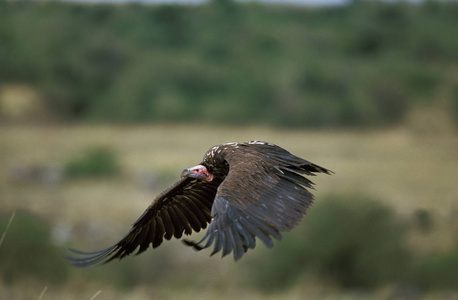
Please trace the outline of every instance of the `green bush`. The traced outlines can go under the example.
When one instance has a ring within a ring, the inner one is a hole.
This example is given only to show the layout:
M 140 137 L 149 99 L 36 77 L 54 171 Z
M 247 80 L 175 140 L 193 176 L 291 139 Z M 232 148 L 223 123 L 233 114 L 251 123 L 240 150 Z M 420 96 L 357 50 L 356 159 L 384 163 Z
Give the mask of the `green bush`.
M 421 288 L 430 289 L 441 290 L 448 289 L 450 290 L 458 288 L 458 247 L 456 247 L 451 251 L 446 253 L 421 256 L 416 263 L 413 274 L 412 275 L 414 283 Z
M 410 267 L 410 255 L 405 246 L 405 236 L 407 225 L 397 219 L 394 212 L 390 208 L 366 197 L 350 196 L 334 196 L 320 199 L 319 204 L 312 208 L 298 229 L 289 234 L 285 234 L 284 240 L 276 244 L 272 251 L 265 252 L 264 256 L 250 260 L 247 280 L 256 286 L 264 289 L 285 288 L 293 284 L 305 276 L 313 276 L 332 281 L 343 287 L 374 287 L 393 282 L 398 283 L 403 281 L 408 274 Z
M 65 167 L 65 174 L 70 177 L 95 176 L 112 176 L 116 175 L 120 173 L 120 167 L 116 156 L 114 152 L 108 148 L 102 147 L 98 147 L 89 149 L 78 157 L 68 162 Z
M 22 211 L 18 211 L 6 235 L 0 250 L 0 273 L 4 281 L 8 283 L 12 283 L 17 280 L 35 277 L 48 282 L 55 284 L 63 282 L 67 278 L 69 269 L 62 255 L 62 250 L 52 245 L 50 237 L 50 228 L 44 221 L 29 213 Z M 6 228 L 10 216 L 1 215 L 0 218 L 0 233 Z

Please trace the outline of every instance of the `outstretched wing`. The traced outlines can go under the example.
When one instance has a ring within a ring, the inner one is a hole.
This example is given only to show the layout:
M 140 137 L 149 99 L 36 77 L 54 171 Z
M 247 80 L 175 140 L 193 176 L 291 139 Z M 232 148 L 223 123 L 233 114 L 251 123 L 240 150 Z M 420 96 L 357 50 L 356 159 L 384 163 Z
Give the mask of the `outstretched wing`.
M 219 188 L 211 211 L 212 219 L 209 228 L 200 242 L 196 243 L 188 241 L 186 243 L 198 249 L 206 248 L 214 244 L 213 254 L 222 250 L 223 257 L 232 252 L 235 260 L 239 260 L 249 248 L 255 248 L 257 236 L 268 248 L 273 246 L 272 237 L 278 240 L 282 239 L 280 232 L 289 231 L 302 219 L 313 200 L 313 196 L 306 188 L 312 188 L 313 183 L 303 175 L 313 175 L 317 173 L 331 174 L 331 171 L 293 155 L 287 151 L 273 144 L 257 142 L 253 144 L 241 144 L 225 153 L 225 158 L 229 165 L 229 173 Z
M 168 240 L 173 236 L 177 238 L 181 238 L 184 232 L 187 235 L 191 234 L 193 230 L 197 232 L 207 227 L 207 223 L 211 221 L 211 209 L 218 187 L 221 182 L 221 179 L 216 179 L 209 183 L 204 183 L 195 179 L 187 178 L 183 178 L 156 197 L 152 203 L 132 226 L 131 230 L 117 243 L 103 250 L 92 252 L 86 252 L 70 249 L 73 252 L 81 256 L 78 257 L 67 257 L 71 265 L 79 267 L 85 267 L 101 263 L 105 263 L 117 258 L 121 259 L 135 251 L 139 247 L 137 254 L 145 251 L 151 243 L 153 248 L 157 247 L 162 243 L 164 238 Z

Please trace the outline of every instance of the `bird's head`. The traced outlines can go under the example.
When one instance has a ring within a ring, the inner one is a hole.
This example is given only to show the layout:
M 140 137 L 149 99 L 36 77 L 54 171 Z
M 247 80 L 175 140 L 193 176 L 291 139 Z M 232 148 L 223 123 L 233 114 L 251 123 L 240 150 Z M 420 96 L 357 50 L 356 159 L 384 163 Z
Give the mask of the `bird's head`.
M 214 175 L 208 172 L 207 168 L 203 165 L 199 165 L 186 169 L 183 170 L 180 176 L 183 177 L 188 177 L 198 179 L 203 181 L 204 182 L 209 182 L 213 180 L 214 176 Z

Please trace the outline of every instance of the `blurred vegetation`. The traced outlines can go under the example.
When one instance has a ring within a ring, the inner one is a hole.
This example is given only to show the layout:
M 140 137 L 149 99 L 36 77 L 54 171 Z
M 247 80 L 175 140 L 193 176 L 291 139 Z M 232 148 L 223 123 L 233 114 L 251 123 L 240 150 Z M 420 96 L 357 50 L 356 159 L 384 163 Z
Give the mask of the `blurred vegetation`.
M 50 226 L 39 218 L 27 212 L 22 211 L 18 211 L 14 220 L 11 225 L 0 249 L 0 274 L 3 281 L 11 284 L 18 281 L 35 277 L 41 280 L 56 283 L 63 283 L 68 277 L 69 270 L 66 263 L 62 258 L 62 250 L 52 244 L 50 230 Z M 7 225 L 10 216 L 0 215 L 0 230 L 3 232 Z
M 456 248 L 448 252 L 423 255 L 417 255 L 415 250 L 407 246 L 407 233 L 411 231 L 414 222 L 401 218 L 389 207 L 368 197 L 355 195 L 349 196 L 335 195 L 321 200 L 299 228 L 288 235 L 271 250 L 248 261 L 245 279 L 252 285 L 264 290 L 280 290 L 296 285 L 302 280 L 306 281 L 316 277 L 344 288 L 378 288 L 391 284 L 431 290 L 454 289 L 458 284 L 458 252 Z
M 451 251 L 418 255 L 415 250 L 407 245 L 407 234 L 414 222 L 399 218 L 390 207 L 365 196 L 351 196 L 333 195 L 321 200 L 310 215 L 290 234 L 285 234 L 284 240 L 276 243 L 274 249 L 257 249 L 258 253 L 244 260 L 236 283 L 249 288 L 267 292 L 286 290 L 294 286 L 300 286 L 303 281 L 317 280 L 348 289 L 376 289 L 392 284 L 400 287 L 407 286 L 417 290 L 453 290 L 458 285 L 458 252 L 456 248 Z M 64 283 L 68 278 L 78 276 L 80 270 L 68 266 L 62 256 L 64 251 L 53 244 L 51 238 L 51 228 L 41 219 L 27 212 L 19 211 L 0 249 L 0 273 L 4 282 L 11 284 L 17 281 L 35 277 L 55 287 Z M 96 268 L 90 272 L 82 272 L 87 280 L 102 282 L 116 286 L 118 290 L 129 290 L 143 284 L 168 285 L 185 289 L 209 279 L 205 276 L 195 276 L 196 268 L 204 272 L 207 267 L 199 265 L 203 261 L 181 260 L 178 264 L 176 254 L 167 245 L 151 253 Z M 0 230 L 5 230 L 9 217 L 4 215 L 0 217 Z
M 95 176 L 113 176 L 119 174 L 121 170 L 119 164 L 117 157 L 114 152 L 110 148 L 104 147 L 94 147 L 81 154 L 80 156 L 73 159 L 66 163 L 65 168 L 65 174 L 70 177 Z
M 417 265 L 415 266 L 414 281 L 419 287 L 427 289 L 437 289 L 454 290 L 458 285 L 458 248 L 456 245 L 455 248 L 448 252 L 440 254 L 433 254 L 426 257 L 423 257 L 417 261 Z
M 321 199 L 320 204 L 313 208 L 313 213 L 307 216 L 303 227 L 289 235 L 261 260 L 255 261 L 256 265 L 248 269 L 254 284 L 264 288 L 282 288 L 289 285 L 293 285 L 307 274 L 313 274 L 346 288 L 371 288 L 394 282 L 401 284 L 405 280 L 410 268 L 411 254 L 406 247 L 405 243 L 408 224 L 399 220 L 390 208 L 367 197 L 353 196 L 332 196 L 325 199 Z
M 354 1 L 347 6 L 320 8 L 294 7 L 238 3 L 230 1 L 214 1 L 206 5 L 192 6 L 126 4 L 122 5 L 8 2 L 1 0 L 0 8 L 0 84 L 4 86 L 15 84 L 27 85 L 39 92 L 43 106 L 56 118 L 64 120 L 126 122 L 171 121 L 202 121 L 233 123 L 257 123 L 299 127 L 380 126 L 399 124 L 413 108 L 440 104 L 453 113 L 457 123 L 458 45 L 454 29 L 458 27 L 458 3 L 429 1 L 413 4 L 402 2 Z M 438 96 L 444 87 L 450 96 Z
M 454 120 L 457 124 L 458 120 L 458 85 L 454 87 L 453 94 L 453 98 L 452 107 Z
M 427 122 L 444 114 L 436 114 L 439 108 L 458 125 L 458 42 L 455 32 L 458 27 L 458 3 L 451 1 L 426 1 L 414 4 L 405 2 L 353 1 L 348 6 L 316 8 L 263 5 L 222 0 L 196 6 L 79 4 L 0 0 L 0 120 L 47 120 L 112 123 L 165 122 L 208 122 L 232 124 L 262 124 L 297 127 L 370 127 L 398 125 L 403 122 Z M 453 141 L 445 142 L 444 151 L 428 152 L 436 140 L 418 143 L 412 138 L 401 147 L 398 138 L 381 137 L 406 152 L 391 159 L 401 164 L 388 165 L 381 152 L 386 150 L 378 139 L 374 148 L 364 146 L 373 136 L 365 136 L 364 140 L 325 135 L 321 141 L 334 141 L 311 150 L 340 148 L 343 152 L 331 152 L 333 166 L 351 166 L 359 171 L 377 170 L 377 180 L 408 170 L 410 176 L 393 176 L 393 181 L 385 181 L 370 194 L 381 194 L 381 202 L 362 195 L 337 195 L 320 198 L 302 223 L 270 251 L 261 245 L 228 272 L 224 266 L 215 271 L 205 255 L 189 252 L 192 259 L 176 255 L 177 244 L 166 245 L 137 257 L 90 270 L 78 270 L 67 266 L 61 254 L 68 253 L 53 243 L 50 225 L 58 217 L 89 210 L 93 197 L 78 193 L 72 182 L 44 190 L 35 185 L 11 187 L 5 182 L 5 209 L 25 206 L 37 214 L 19 211 L 0 249 L 0 282 L 10 285 L 30 279 L 46 282 L 50 287 L 87 285 L 93 282 L 123 290 L 149 286 L 175 292 L 180 288 L 193 287 L 200 291 L 216 286 L 218 296 L 231 286 L 245 286 L 260 293 L 300 288 L 303 282 L 316 280 L 326 289 L 335 285 L 350 290 L 373 290 L 402 285 L 425 290 L 457 290 L 458 251 L 456 243 L 447 248 L 441 237 L 432 239 L 436 245 L 419 250 L 409 244 L 412 232 L 424 239 L 453 231 L 455 227 L 435 224 L 437 213 L 429 209 L 417 210 L 413 218 L 397 215 L 391 206 L 382 205 L 402 198 L 417 199 L 417 194 L 403 191 L 410 189 L 424 191 L 423 204 L 430 194 L 435 207 L 438 198 L 443 209 L 455 198 L 437 196 L 449 189 L 453 164 L 449 163 Z M 142 162 L 128 162 L 143 167 L 156 144 L 127 138 L 125 132 L 122 139 L 116 139 L 114 148 L 90 148 L 65 163 L 65 172 L 69 177 L 117 175 L 121 172 L 118 153 L 130 153 Z M 13 146 L 2 148 L 5 162 L 32 161 L 44 153 L 22 154 L 27 149 L 45 149 L 47 153 L 75 146 L 56 147 L 58 138 L 49 138 L 46 148 L 36 148 L 38 133 L 26 134 L 19 132 L 32 146 L 25 146 L 9 136 L 5 140 Z M 103 242 L 91 240 L 95 231 L 78 232 L 79 223 L 94 223 L 97 218 L 117 233 L 117 227 L 93 212 L 91 222 L 88 218 L 72 223 L 72 246 L 83 245 L 80 249 L 96 250 Z M 359 184 L 367 174 L 354 172 L 339 182 L 337 189 L 365 191 Z M 86 133 L 78 135 L 78 144 L 97 144 L 101 138 Z M 297 140 L 296 149 L 307 148 L 303 131 L 282 140 Z M 218 130 L 211 138 L 251 136 L 251 132 L 242 134 Z M 120 198 L 124 202 L 137 186 L 124 186 Z M 6 227 L 9 215 L 0 215 L 0 234 Z M 181 158 L 183 154 L 167 150 L 167 157 Z M 187 145 L 196 145 L 201 156 L 201 144 L 193 138 Z M 134 129 L 149 137 L 154 129 Z M 98 194 L 119 193 L 116 188 Z M 188 138 L 190 130 L 175 138 Z M 383 188 L 397 184 L 392 191 Z M 433 173 L 444 177 L 428 178 Z M 170 164 L 158 164 L 165 169 Z

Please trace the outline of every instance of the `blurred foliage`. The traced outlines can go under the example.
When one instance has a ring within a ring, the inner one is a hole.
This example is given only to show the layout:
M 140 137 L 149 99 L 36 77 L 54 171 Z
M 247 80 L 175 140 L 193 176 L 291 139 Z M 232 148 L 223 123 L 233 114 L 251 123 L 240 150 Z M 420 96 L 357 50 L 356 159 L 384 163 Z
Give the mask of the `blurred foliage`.
M 413 276 L 415 284 L 421 288 L 432 289 L 437 289 L 454 290 L 458 285 L 458 246 L 451 250 L 453 251 L 437 254 L 431 254 L 425 257 L 418 258 Z
M 54 246 L 51 242 L 50 228 L 44 221 L 29 213 L 22 211 L 18 211 L 14 220 L 8 231 L 6 236 L 0 249 L 0 275 L 3 281 L 9 283 L 24 279 L 28 279 L 35 277 L 41 280 L 56 283 L 64 282 L 68 277 L 68 267 L 61 255 L 61 249 Z M 0 230 L 3 231 L 6 227 L 9 217 L 5 215 L 0 215 Z
M 88 120 L 118 122 L 175 121 L 206 121 L 232 123 L 264 123 L 287 126 L 378 126 L 398 124 L 414 106 L 427 102 L 436 102 L 436 91 L 447 78 L 447 69 L 458 67 L 458 40 L 453 29 L 458 27 L 458 4 L 452 1 L 444 2 L 426 1 L 420 4 L 355 1 L 346 6 L 312 9 L 304 7 L 263 6 L 255 3 L 246 4 L 221 0 L 197 6 L 153 5 L 127 4 L 123 5 L 13 2 L 0 1 L 0 84 L 28 84 L 43 95 L 44 106 L 58 118 L 66 120 Z
M 453 98 L 452 107 L 453 115 L 455 123 L 458 123 L 458 84 L 456 85 L 455 86 L 453 92 Z
M 106 282 L 110 285 L 116 286 L 117 290 L 127 290 L 132 289 L 139 285 L 164 285 L 172 283 L 172 286 L 182 276 L 186 276 L 181 273 L 180 267 L 174 264 L 173 253 L 167 253 L 163 250 L 154 253 L 149 252 L 137 257 L 128 257 L 120 261 L 118 260 L 106 265 L 98 266 L 89 272 L 85 269 L 81 270 L 85 277 L 92 281 Z M 192 276 L 184 272 L 188 276 Z
M 297 280 L 304 279 L 307 274 L 331 281 L 343 287 L 350 288 L 369 288 L 395 282 L 399 284 L 406 280 L 410 269 L 411 255 L 405 244 L 406 233 L 408 228 L 407 224 L 399 220 L 390 208 L 365 197 L 342 197 L 332 196 L 325 199 L 321 199 L 320 204 L 312 208 L 313 213 L 307 216 L 302 225 L 288 236 L 280 243 L 276 243 L 275 248 L 259 260 L 254 260 L 248 269 L 248 273 L 253 283 L 257 286 L 268 289 L 283 288 L 289 285 L 297 284 Z
M 235 283 L 256 290 L 265 292 L 285 290 L 294 286 L 300 286 L 306 281 L 334 283 L 343 288 L 356 289 L 381 288 L 391 284 L 400 287 L 409 287 L 415 290 L 453 290 L 458 285 L 458 252 L 456 247 L 448 252 L 417 254 L 414 249 L 407 247 L 407 233 L 411 228 L 408 220 L 402 220 L 388 207 L 365 196 L 334 196 L 323 198 L 297 229 L 289 234 L 284 234 L 284 240 L 276 243 L 274 249 L 256 249 L 257 253 L 236 266 L 238 275 Z M 174 247 L 181 247 L 180 242 L 175 241 L 137 257 L 131 257 L 92 269 L 80 269 L 68 267 L 62 255 L 65 251 L 53 245 L 50 236 L 50 228 L 41 218 L 20 210 L 9 229 L 0 251 L 0 276 L 2 281 L 9 284 L 33 278 L 56 287 L 70 278 L 84 277 L 87 281 L 104 282 L 121 291 L 131 290 L 140 285 L 170 286 L 179 289 L 185 289 L 194 285 L 223 284 L 227 280 L 234 280 L 233 273 L 222 274 L 217 281 L 209 266 L 202 265 L 202 260 L 177 258 L 178 253 Z M 10 215 L 0 215 L 0 233 L 6 228 Z M 200 276 L 195 276 L 195 269 L 201 270 Z M 82 248 L 95 247 L 92 242 Z
M 302 281 L 309 281 L 313 278 L 333 283 L 344 288 L 378 288 L 392 284 L 418 289 L 439 290 L 454 290 L 458 285 L 458 247 L 446 252 L 419 254 L 407 245 L 407 234 L 416 228 L 425 234 L 431 230 L 434 225 L 428 212 L 418 210 L 412 219 L 402 219 L 390 208 L 365 196 L 345 196 L 339 195 L 321 199 L 319 204 L 312 208 L 313 213 L 309 214 L 298 228 L 290 234 L 285 234 L 283 241 L 276 243 L 273 249 L 247 260 L 246 273 L 243 278 L 248 284 L 263 290 L 285 289 L 298 284 Z
M 427 233 L 431 231 L 433 229 L 434 225 L 434 221 L 432 216 L 430 212 L 426 210 L 422 209 L 418 209 L 415 213 L 414 220 L 414 224 L 417 229 L 421 232 L 423 233 Z
M 66 163 L 65 168 L 65 174 L 70 177 L 93 176 L 111 176 L 116 175 L 120 173 L 120 168 L 119 163 L 117 157 L 114 152 L 110 149 L 105 147 L 97 147 L 86 150 L 80 156 L 73 159 Z

